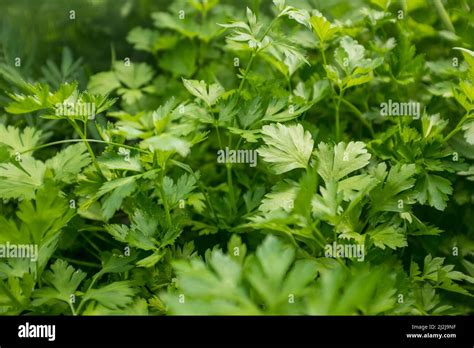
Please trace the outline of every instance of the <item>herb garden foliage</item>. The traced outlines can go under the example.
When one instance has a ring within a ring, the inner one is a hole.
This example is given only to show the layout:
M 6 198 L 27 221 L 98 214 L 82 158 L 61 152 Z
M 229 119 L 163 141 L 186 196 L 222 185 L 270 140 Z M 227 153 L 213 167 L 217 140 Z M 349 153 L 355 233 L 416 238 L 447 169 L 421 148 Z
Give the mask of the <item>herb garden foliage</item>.
M 0 312 L 5 315 L 32 314 L 77 315 L 182 314 L 257 315 L 263 314 L 366 315 L 427 315 L 472 313 L 474 288 L 474 69 L 472 1 L 404 0 L 338 1 L 254 1 L 250 3 L 189 0 L 176 0 L 155 10 L 148 2 L 150 18 L 140 21 L 116 46 L 129 49 L 120 57 L 113 46 L 95 46 L 94 56 L 101 54 L 101 62 L 76 57 L 89 54 L 70 41 L 61 55 L 24 67 L 5 38 L 2 47 L 3 60 L 0 68 L 3 110 L 0 119 L 0 245 L 37 245 L 37 259 L 3 257 L 0 264 Z M 62 27 L 93 36 L 81 23 L 87 23 L 87 13 L 64 7 Z M 216 153 L 227 148 L 258 154 L 256 166 L 227 159 L 219 164 Z M 114 2 L 118 19 L 133 15 L 133 2 Z M 327 254 L 327 248 L 349 250 L 363 250 L 363 255 Z M 392 109 L 394 105 L 419 105 L 419 112 Z M 61 42 L 53 37 L 41 51 L 45 54 Z

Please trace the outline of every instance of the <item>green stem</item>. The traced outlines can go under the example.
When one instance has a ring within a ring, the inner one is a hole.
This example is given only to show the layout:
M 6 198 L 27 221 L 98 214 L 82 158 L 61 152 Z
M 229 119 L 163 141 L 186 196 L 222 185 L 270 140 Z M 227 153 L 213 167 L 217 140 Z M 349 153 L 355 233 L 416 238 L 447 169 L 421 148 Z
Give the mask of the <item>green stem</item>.
M 216 224 L 219 225 L 219 220 L 210 201 L 208 193 L 207 188 L 202 185 L 202 183 L 197 176 L 190 166 L 187 165 L 181 162 L 172 159 L 170 162 L 186 171 L 194 177 L 200 189 L 204 195 L 207 203 L 212 215 L 214 216 Z
M 71 263 L 87 267 L 96 268 L 102 268 L 98 264 L 91 262 L 86 261 L 78 260 L 71 258 L 62 256 L 61 258 Z
M 344 92 L 344 88 L 340 88 L 340 92 L 338 96 L 338 99 L 336 105 L 336 113 L 335 117 L 336 129 L 336 142 L 338 142 L 340 138 L 340 106 L 343 96 Z
M 226 165 L 227 171 L 227 179 L 229 187 L 231 188 L 230 197 L 232 203 L 232 207 L 236 213 L 237 209 L 235 195 L 233 183 L 232 174 L 232 166 L 230 163 Z M 232 137 L 230 133 L 229 135 L 229 149 L 233 148 L 232 147 Z M 240 143 L 238 142 L 237 147 Z
M 205 53 L 207 49 L 207 41 L 203 40 L 204 39 L 197 38 L 198 44 L 197 42 L 198 50 L 198 65 L 199 69 L 196 69 L 196 73 L 201 70 L 200 67 L 201 69 L 204 65 L 205 61 Z M 202 29 L 205 25 L 205 24 L 207 16 L 207 11 L 202 9 L 201 14 L 201 22 L 200 24 Z
M 236 201 L 235 198 L 235 194 L 233 185 L 232 174 L 231 164 L 227 163 L 226 165 L 227 173 L 227 182 L 229 189 L 229 196 L 231 203 L 232 210 L 235 212 L 237 211 Z
M 88 141 L 87 142 L 87 138 L 75 121 L 74 119 L 69 119 L 70 122 L 73 127 L 79 135 L 80 137 L 83 141 L 92 159 L 94 165 L 96 169 L 99 174 L 103 174 L 98 163 L 95 155 Z
M 95 232 L 100 231 L 100 232 L 104 231 L 104 228 L 96 226 L 88 226 L 83 228 L 82 228 L 77 231 L 81 232 L 90 231 L 90 232 L 97 231 Z
M 56 141 L 34 147 L 27 150 L 21 152 L 21 155 L 22 154 L 34 151 L 51 146 L 68 143 L 71 143 L 84 142 L 84 140 L 88 142 L 102 143 L 103 144 L 121 147 L 129 149 L 138 151 L 144 153 L 153 153 L 150 151 L 144 150 L 136 147 L 118 143 L 105 141 L 94 139 L 65 139 L 67 140 Z
M 102 252 L 100 248 L 89 238 L 84 234 L 81 234 L 84 239 L 97 251 L 100 256 L 101 251 Z
M 350 108 L 363 124 L 366 126 L 370 133 L 373 138 L 375 137 L 375 134 L 372 126 L 363 116 L 363 115 L 358 108 L 351 103 L 345 99 L 342 99 L 341 101 Z
M 238 150 L 239 149 L 243 138 L 241 136 L 238 141 L 236 146 L 236 150 Z
M 253 62 L 259 51 L 255 50 L 256 51 L 252 51 L 252 53 L 243 76 L 237 92 L 240 97 L 240 95 L 243 87 Z M 262 36 L 262 40 L 266 37 L 278 19 L 280 17 L 278 16 L 274 18 L 266 29 Z
M 326 243 L 327 245 L 327 241 L 326 239 L 322 234 L 318 228 L 317 228 L 315 224 L 313 224 L 312 227 L 313 233 L 320 239 L 319 241 L 316 237 L 315 240 L 322 249 L 324 249 L 325 245 Z
M 72 312 L 73 316 L 77 316 L 77 314 L 72 303 L 69 301 L 68 302 L 69 306 Z
M 83 121 L 84 125 L 83 126 L 83 130 L 84 138 L 87 138 L 87 119 Z
M 320 48 L 323 60 L 324 65 L 327 65 L 326 57 L 325 55 L 324 42 L 320 41 Z
M 445 27 L 450 31 L 454 33 L 455 29 L 443 4 L 441 0 L 433 0 L 434 4 L 441 19 Z
M 291 93 L 292 89 L 291 78 L 292 77 L 288 75 L 287 78 L 287 84 L 289 92 Z
M 217 226 L 219 226 L 219 219 L 211 203 L 206 187 L 203 186 L 200 180 L 196 180 L 200 189 L 204 195 L 207 204 L 210 210 L 212 215 L 213 215 Z
M 234 188 L 233 190 L 232 179 L 232 171 L 230 163 L 226 163 L 227 181 L 228 187 L 229 197 L 231 204 L 232 211 L 235 212 L 237 211 L 236 206 Z M 224 151 L 221 139 L 219 129 L 217 124 L 215 124 L 215 127 L 217 135 L 219 146 L 220 149 Z
M 401 135 L 403 131 L 402 120 L 402 118 L 401 117 L 397 117 L 397 121 L 399 130 L 399 134 Z M 400 138 L 403 139 L 403 137 Z
M 470 8 L 466 1 L 467 0 L 461 0 L 462 5 L 464 9 L 464 11 L 469 12 L 470 12 Z
M 104 230 L 103 228 L 91 226 L 90 227 L 79 229 L 78 232 L 103 232 Z M 95 233 L 94 235 L 95 237 L 100 239 L 105 242 L 109 243 L 110 241 L 110 240 L 106 238 L 99 233 Z
M 262 40 L 267 36 L 269 32 L 272 28 L 276 22 L 280 17 L 278 16 L 274 18 L 269 25 L 265 31 L 262 36 Z
M 237 92 L 240 97 L 240 95 L 244 85 L 253 62 L 256 56 L 257 55 L 255 51 L 253 51 L 250 58 L 243 76 L 241 81 Z
M 42 278 L 40 272 L 40 267 L 38 262 L 36 262 L 35 268 L 36 272 L 36 276 L 35 274 L 36 280 L 37 280 L 40 287 L 42 286 Z
M 467 114 L 463 116 L 463 117 L 453 130 L 443 139 L 443 142 L 446 142 L 454 136 L 457 132 L 461 130 L 464 123 L 470 118 L 470 114 L 468 112 Z
M 86 294 L 91 289 L 98 279 L 102 274 L 100 270 L 99 272 L 94 275 L 90 284 L 86 291 Z M 83 298 L 77 309 L 77 313 L 81 313 L 80 312 L 83 306 L 87 301 L 88 300 L 84 300 L 84 296 Z
M 166 217 L 167 226 L 170 227 L 172 224 L 169 204 L 163 187 L 164 177 L 164 169 L 161 173 L 160 178 L 161 176 L 161 183 L 159 188 L 162 199 Z
M 215 127 L 216 133 L 218 141 L 218 142 L 220 149 L 223 149 L 223 147 L 220 135 L 219 128 L 216 122 Z

